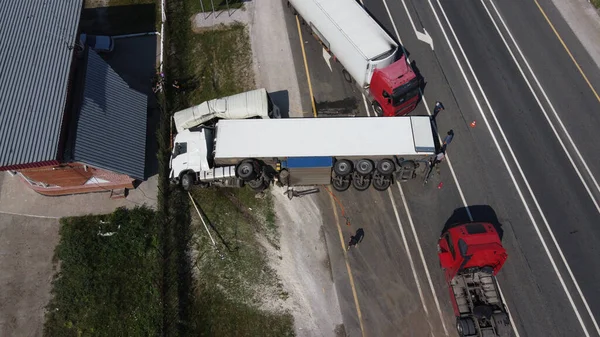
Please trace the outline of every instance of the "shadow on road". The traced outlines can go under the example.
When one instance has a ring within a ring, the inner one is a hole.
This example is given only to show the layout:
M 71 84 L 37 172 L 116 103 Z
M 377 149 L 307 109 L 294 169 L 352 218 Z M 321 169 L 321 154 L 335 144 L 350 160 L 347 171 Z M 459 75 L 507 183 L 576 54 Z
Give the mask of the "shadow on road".
M 468 212 L 466 207 L 457 208 L 447 220 L 442 231 L 442 235 L 447 230 L 457 225 L 472 222 L 484 222 L 491 223 L 495 228 L 501 240 L 502 240 L 503 236 L 502 224 L 498 220 L 496 213 L 490 205 L 472 205 L 468 207 Z M 469 216 L 469 211 L 470 211 L 473 221 Z

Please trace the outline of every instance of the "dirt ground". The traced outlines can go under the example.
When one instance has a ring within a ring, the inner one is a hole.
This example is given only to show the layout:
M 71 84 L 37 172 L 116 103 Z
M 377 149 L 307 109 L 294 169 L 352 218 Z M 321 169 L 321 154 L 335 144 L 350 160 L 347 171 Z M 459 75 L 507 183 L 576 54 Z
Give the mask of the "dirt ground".
M 264 245 L 268 252 L 272 267 L 276 270 L 289 297 L 286 301 L 275 300 L 268 304 L 266 309 L 289 310 L 294 317 L 296 335 L 300 337 L 327 336 L 345 336 L 342 318 L 334 282 L 332 278 L 320 211 L 314 199 L 310 196 L 291 200 L 283 195 L 284 190 L 273 188 L 271 192 L 274 198 L 277 221 L 280 232 L 280 250 L 274 250 L 270 245 Z M 229 18 L 225 13 L 215 18 L 196 15 L 192 20 L 195 29 L 205 29 L 215 24 L 226 24 L 237 21 L 248 25 L 252 46 L 254 71 L 257 87 L 264 87 L 271 95 L 274 102 L 280 107 L 283 116 L 296 117 L 303 117 L 299 88 L 285 21 L 283 4 L 281 0 L 263 0 L 246 2 L 244 10 L 238 10 Z

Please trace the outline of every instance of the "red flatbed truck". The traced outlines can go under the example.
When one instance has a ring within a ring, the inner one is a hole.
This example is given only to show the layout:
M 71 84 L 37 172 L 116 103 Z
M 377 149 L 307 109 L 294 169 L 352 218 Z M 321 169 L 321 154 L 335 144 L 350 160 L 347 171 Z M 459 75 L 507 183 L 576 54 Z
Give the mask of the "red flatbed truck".
M 511 332 L 509 317 L 498 287 L 496 276 L 504 264 L 507 258 L 507 253 L 493 224 L 487 223 L 475 222 L 455 225 L 445 230 L 438 242 L 438 254 L 441 266 L 444 271 L 453 307 L 457 321 L 457 329 L 461 337 L 473 336 L 482 337 L 499 337 L 510 336 Z

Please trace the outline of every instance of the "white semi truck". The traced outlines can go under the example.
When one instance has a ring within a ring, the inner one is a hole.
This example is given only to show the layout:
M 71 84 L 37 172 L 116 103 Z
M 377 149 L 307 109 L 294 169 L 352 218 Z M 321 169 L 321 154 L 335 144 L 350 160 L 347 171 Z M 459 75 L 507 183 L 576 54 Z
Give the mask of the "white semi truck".
M 213 126 L 204 126 L 194 129 L 185 129 L 176 135 L 170 165 L 170 180 L 188 190 L 194 185 L 207 186 L 240 187 L 246 184 L 256 190 L 264 190 L 274 181 L 281 186 L 310 186 L 330 184 L 338 191 L 343 191 L 352 186 L 358 190 L 367 190 L 371 185 L 378 190 L 386 190 L 395 180 L 406 180 L 415 177 L 419 163 L 435 153 L 434 134 L 429 116 L 409 116 L 385 118 L 305 118 L 218 120 Z
M 414 110 L 420 98 L 420 79 L 409 64 L 403 52 L 396 41 L 373 19 L 356 0 L 288 0 L 288 6 L 308 24 L 314 36 L 318 39 L 325 49 L 337 59 L 354 80 L 358 86 L 365 90 L 367 95 L 371 98 L 373 107 L 377 114 L 381 116 L 403 116 Z
M 177 132 L 196 127 L 205 124 L 210 121 L 221 119 L 237 119 L 260 118 L 266 119 L 271 118 L 281 118 L 280 109 L 272 101 L 266 89 L 262 88 L 234 95 L 207 101 L 195 106 L 176 112 L 173 117 Z

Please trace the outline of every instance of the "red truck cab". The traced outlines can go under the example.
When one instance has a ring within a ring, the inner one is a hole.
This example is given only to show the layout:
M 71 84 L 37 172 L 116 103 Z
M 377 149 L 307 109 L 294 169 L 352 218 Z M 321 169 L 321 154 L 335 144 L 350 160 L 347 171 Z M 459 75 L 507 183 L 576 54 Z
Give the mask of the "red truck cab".
M 384 68 L 374 70 L 370 83 L 369 92 L 373 99 L 373 108 L 378 115 L 386 117 L 406 115 L 415 109 L 420 97 L 420 80 L 406 60 L 404 54 L 399 60 Z
M 441 267 L 444 271 L 457 321 L 457 329 L 460 336 L 509 336 L 510 330 L 510 321 L 496 281 L 496 276 L 506 261 L 507 255 L 494 224 L 475 222 L 453 226 L 444 232 L 438 242 L 438 253 Z

